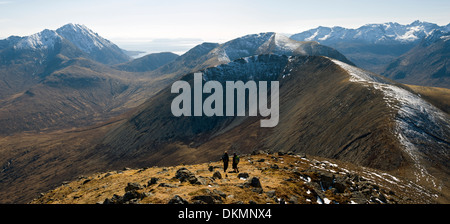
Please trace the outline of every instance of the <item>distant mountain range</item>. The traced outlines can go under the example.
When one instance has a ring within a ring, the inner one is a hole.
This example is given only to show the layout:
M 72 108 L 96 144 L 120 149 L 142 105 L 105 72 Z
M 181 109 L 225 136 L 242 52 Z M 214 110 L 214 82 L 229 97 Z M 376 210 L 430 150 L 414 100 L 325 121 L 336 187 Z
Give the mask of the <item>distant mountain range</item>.
M 321 45 L 316 42 L 303 42 L 295 41 L 275 33 L 264 33 L 244 36 L 223 44 L 205 43 L 195 47 L 181 56 L 171 53 L 151 54 L 131 61 L 129 57 L 120 48 L 83 25 L 67 24 L 55 31 L 47 30 L 25 37 L 13 36 L 0 41 L 0 70 L 3 74 L 0 80 L 0 133 L 7 134 L 23 131 L 51 130 L 66 127 L 75 127 L 106 120 L 142 103 L 172 81 L 187 73 L 229 62 L 238 58 L 261 54 L 300 55 L 320 55 L 327 56 L 352 64 L 344 56 L 334 49 Z
M 356 29 L 352 29 L 340 27 L 320 27 L 292 35 L 291 39 L 302 41 L 317 41 L 324 45 L 332 47 L 344 54 L 350 60 L 360 67 L 379 74 L 382 73 L 392 78 L 396 77 L 396 74 L 392 74 L 386 70 L 388 66 L 392 69 L 393 65 L 390 64 L 420 44 L 423 40 L 439 34 L 445 36 L 450 30 L 450 24 L 442 27 L 432 23 L 416 21 L 410 24 L 402 25 L 397 23 L 371 24 L 365 25 Z M 426 81 L 422 79 L 416 83 L 413 79 L 404 80 L 411 84 L 434 85 L 441 83 L 439 86 L 444 87 L 450 87 L 448 80 L 444 85 L 440 79 L 433 79 Z M 439 63 L 448 64 L 448 57 L 441 55 L 443 61 Z M 431 70 L 438 70 L 443 66 L 439 65 Z M 448 77 L 450 75 L 447 71 L 444 76 Z
M 335 44 L 341 42 L 347 42 L 373 44 L 381 44 L 416 43 L 420 42 L 424 38 L 430 35 L 433 30 L 440 30 L 446 32 L 450 32 L 450 24 L 443 26 L 439 26 L 433 23 L 423 22 L 417 20 L 410 24 L 404 25 L 392 22 L 380 24 L 368 24 L 355 29 L 345 28 L 337 26 L 335 27 L 320 27 L 292 35 L 290 39 L 298 40 L 315 41 L 319 41 L 324 44 Z

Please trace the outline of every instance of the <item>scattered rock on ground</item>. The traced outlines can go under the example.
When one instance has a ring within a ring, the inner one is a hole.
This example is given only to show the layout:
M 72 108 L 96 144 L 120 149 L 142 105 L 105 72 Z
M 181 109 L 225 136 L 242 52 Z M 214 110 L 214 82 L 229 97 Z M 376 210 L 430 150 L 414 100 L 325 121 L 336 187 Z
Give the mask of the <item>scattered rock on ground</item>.
M 169 200 L 168 204 L 188 204 L 190 203 L 186 200 L 177 195 L 176 195 L 171 199 Z
M 214 171 L 213 178 L 218 179 L 222 179 L 222 176 L 220 172 L 218 171 L 216 171 L 215 173 Z

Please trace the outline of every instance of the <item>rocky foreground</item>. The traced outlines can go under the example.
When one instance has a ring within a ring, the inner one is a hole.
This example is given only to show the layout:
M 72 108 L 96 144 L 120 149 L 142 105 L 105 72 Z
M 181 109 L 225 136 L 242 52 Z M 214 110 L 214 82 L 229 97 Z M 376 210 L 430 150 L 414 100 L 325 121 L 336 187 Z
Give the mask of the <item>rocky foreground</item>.
M 315 157 L 280 153 L 270 154 L 261 152 L 243 156 L 239 165 L 239 173 L 230 172 L 224 173 L 222 163 L 218 162 L 170 167 L 156 167 L 137 169 L 126 168 L 121 171 L 113 171 L 105 173 L 99 173 L 86 177 L 80 177 L 72 182 L 65 182 L 59 187 L 46 193 L 35 199 L 30 203 L 37 204 L 130 204 L 145 203 L 160 204 L 253 204 L 381 204 L 433 203 L 438 195 L 410 181 L 379 171 Z

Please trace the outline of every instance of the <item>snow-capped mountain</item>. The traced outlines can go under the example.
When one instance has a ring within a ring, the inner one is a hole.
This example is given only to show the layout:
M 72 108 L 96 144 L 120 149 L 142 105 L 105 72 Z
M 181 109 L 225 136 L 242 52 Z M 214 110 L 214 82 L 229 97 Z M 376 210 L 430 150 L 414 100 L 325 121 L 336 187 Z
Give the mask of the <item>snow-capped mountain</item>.
M 35 50 L 40 49 L 44 49 L 53 48 L 55 45 L 57 41 L 61 41 L 62 37 L 55 31 L 54 31 L 46 29 L 38 33 L 28 36 L 25 37 L 19 40 L 14 46 L 14 48 L 21 49 L 31 49 Z
M 216 48 L 210 54 L 217 56 L 219 61 L 226 63 L 240 58 L 263 54 L 273 54 L 290 56 L 295 55 L 317 55 L 328 56 L 352 64 L 350 61 L 337 51 L 329 47 L 318 44 L 316 41 L 297 41 L 280 34 L 272 32 L 266 32 L 268 33 L 263 33 L 247 35 L 227 42 Z
M 70 24 L 65 25 L 55 31 L 63 37 L 68 40 L 83 51 L 87 53 L 94 52 L 92 51 L 99 50 L 109 47 L 114 47 L 115 45 L 111 42 L 101 37 L 96 33 L 95 33 L 84 25 L 74 24 L 70 23 Z
M 56 30 L 57 33 L 69 41 L 84 52 L 90 55 L 91 58 L 102 63 L 109 64 L 113 64 L 122 63 L 130 60 L 129 56 L 126 55 L 118 46 L 106 39 L 100 36 L 85 26 L 77 24 L 72 24 L 70 23 Z
M 214 43 L 203 43 L 193 48 L 173 61 L 155 70 L 153 75 L 165 76 L 169 75 L 178 78 L 185 74 L 228 63 L 237 59 L 265 54 L 283 55 L 290 56 L 296 55 L 321 56 L 325 56 L 339 60 L 350 64 L 354 64 L 338 51 L 330 47 L 322 45 L 315 41 L 296 41 L 277 33 L 271 32 L 265 33 L 251 34 L 236 38 L 222 44 Z
M 449 28 L 449 24 L 445 27 L 431 23 L 418 21 L 414 21 L 412 24 L 402 25 L 401 24 L 392 22 L 380 24 L 367 24 L 356 29 L 352 29 L 340 27 L 320 27 L 292 35 L 291 39 L 302 41 L 309 41 L 311 40 L 318 41 L 324 44 L 345 41 L 355 41 L 374 44 L 389 43 L 409 43 L 419 41 L 423 38 L 428 36 L 433 30 L 440 29 L 444 30 Z
M 4 40 L 0 40 L 0 50 L 5 49 L 10 47 L 16 50 L 21 51 L 26 50 L 30 51 L 53 50 L 62 51 L 66 50 L 69 56 L 74 50 L 82 52 L 89 58 L 105 64 L 114 64 L 121 63 L 131 60 L 118 46 L 102 37 L 85 26 L 76 24 L 67 24 L 56 30 L 50 30 L 46 29 L 38 33 L 28 36 L 22 37 L 12 36 Z M 54 49 L 56 45 L 59 49 Z M 57 54 L 60 52 L 52 52 Z M 15 52 L 19 54 L 21 52 Z M 45 53 L 43 56 L 45 59 Z M 58 44 L 64 43 L 61 45 Z
M 337 26 L 335 27 L 320 27 L 292 35 L 289 38 L 300 41 L 309 41 L 314 40 L 324 45 L 332 47 L 344 54 L 350 60 L 356 64 L 357 66 L 376 73 L 382 73 L 387 65 L 419 44 L 421 40 L 431 35 L 436 30 L 441 30 L 445 32 L 450 29 L 450 24 L 443 26 L 431 23 L 419 21 L 415 21 L 410 24 L 404 25 L 398 23 L 392 22 L 380 24 L 370 24 L 362 26 L 356 29 L 351 29 Z

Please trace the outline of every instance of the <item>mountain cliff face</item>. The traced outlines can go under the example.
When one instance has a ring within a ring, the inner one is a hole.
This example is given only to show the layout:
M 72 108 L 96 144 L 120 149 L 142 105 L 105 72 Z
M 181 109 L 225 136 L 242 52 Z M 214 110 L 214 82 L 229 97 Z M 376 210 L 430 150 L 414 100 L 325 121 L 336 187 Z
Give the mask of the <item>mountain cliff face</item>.
M 448 26 L 439 26 L 432 23 L 417 21 L 410 24 L 402 25 L 397 23 L 371 24 L 365 25 L 355 29 L 351 29 L 340 27 L 320 27 L 292 35 L 291 39 L 302 41 L 317 41 L 324 45 L 332 47 L 336 49 L 342 53 L 358 66 L 367 70 L 377 73 L 383 72 L 386 66 L 398 57 L 415 47 L 422 39 L 427 37 L 435 30 L 440 30 L 444 32 L 448 32 Z

